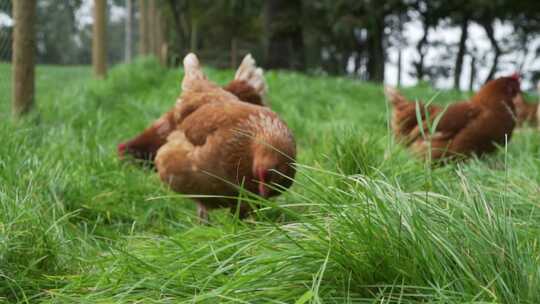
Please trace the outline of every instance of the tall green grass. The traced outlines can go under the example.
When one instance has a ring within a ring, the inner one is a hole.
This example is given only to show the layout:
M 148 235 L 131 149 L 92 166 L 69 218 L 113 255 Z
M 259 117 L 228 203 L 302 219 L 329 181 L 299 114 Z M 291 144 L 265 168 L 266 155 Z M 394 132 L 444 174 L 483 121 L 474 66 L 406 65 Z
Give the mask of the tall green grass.
M 151 59 L 113 69 L 106 81 L 91 81 L 88 67 L 39 67 L 37 84 L 39 112 L 21 123 L 9 120 L 9 94 L 0 95 L 0 245 L 0 302 L 44 303 L 177 303 L 453 303 L 457 302 L 538 303 L 540 299 L 539 247 L 540 217 L 538 196 L 540 136 L 535 130 L 527 129 L 515 134 L 510 145 L 491 156 L 431 169 L 394 142 L 387 128 L 388 112 L 380 86 L 343 78 L 311 77 L 293 73 L 267 72 L 272 107 L 286 120 L 296 136 L 299 148 L 297 181 L 288 192 L 264 205 L 251 219 L 241 222 L 223 210 L 211 213 L 211 226 L 197 225 L 193 204 L 163 187 L 153 172 L 117 161 L 115 145 L 138 132 L 173 104 L 180 88 L 181 70 L 164 70 Z M 427 86 L 404 90 L 410 98 L 429 99 L 437 93 Z M 441 91 L 434 102 L 443 103 L 468 97 L 463 93 Z M 224 85 L 234 73 L 207 69 L 210 78 Z M 10 83 L 1 79 L 0 88 L 8 93 Z M 0 65 L 0 75 L 9 75 L 9 66 Z

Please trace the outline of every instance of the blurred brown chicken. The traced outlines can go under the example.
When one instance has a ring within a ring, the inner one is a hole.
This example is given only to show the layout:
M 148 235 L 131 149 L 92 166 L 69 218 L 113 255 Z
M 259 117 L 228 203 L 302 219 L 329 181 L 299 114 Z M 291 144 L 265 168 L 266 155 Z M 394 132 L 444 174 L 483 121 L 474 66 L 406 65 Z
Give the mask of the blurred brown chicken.
M 516 118 L 517 126 L 523 126 L 527 124 L 531 126 L 537 126 L 537 121 L 538 103 L 530 103 L 525 100 L 522 94 L 518 94 L 514 99 L 514 103 L 516 111 Z
M 156 168 L 162 181 L 167 184 L 175 191 L 183 194 L 197 196 L 198 214 L 202 221 L 207 221 L 209 209 L 225 207 L 238 212 L 242 219 L 251 211 L 251 206 L 242 202 L 237 210 L 239 187 L 266 198 L 274 196 L 291 186 L 295 172 L 293 165 L 296 155 L 296 147 L 294 139 L 286 124 L 273 112 L 268 108 L 241 101 L 238 97 L 209 81 L 203 73 L 195 54 L 188 54 L 184 60 L 184 77 L 181 96 L 174 109 L 163 124 L 172 129 L 165 144 L 158 150 L 155 159 Z
M 140 134 L 129 140 L 118 145 L 118 153 L 122 159 L 126 154 L 148 166 L 154 166 L 153 162 L 158 149 L 165 143 L 167 137 L 173 129 L 175 123 L 174 116 L 174 108 L 164 114 Z M 225 90 L 233 94 L 242 101 L 256 105 L 267 106 L 266 96 L 268 88 L 263 73 L 262 69 L 257 67 L 255 61 L 249 53 L 245 57 L 236 72 L 234 80 L 224 87 Z
M 406 145 L 415 153 L 421 156 L 435 160 L 451 157 L 467 157 L 473 154 L 480 155 L 494 151 L 497 144 L 502 145 L 511 137 L 515 124 L 515 112 L 513 100 L 520 92 L 520 85 L 519 76 L 515 75 L 508 77 L 502 77 L 488 82 L 468 101 L 455 103 L 445 108 L 440 106 L 432 105 L 426 106 L 422 103 L 410 102 L 395 89 L 386 86 L 385 93 L 393 108 L 391 125 L 394 134 L 398 140 Z M 417 116 L 421 119 L 419 123 Z

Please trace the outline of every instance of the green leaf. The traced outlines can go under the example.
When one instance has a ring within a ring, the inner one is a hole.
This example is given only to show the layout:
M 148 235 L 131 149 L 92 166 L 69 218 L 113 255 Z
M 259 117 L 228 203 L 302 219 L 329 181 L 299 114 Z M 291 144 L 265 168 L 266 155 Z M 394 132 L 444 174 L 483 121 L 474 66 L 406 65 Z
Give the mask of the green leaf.
M 295 303 L 296 304 L 303 304 L 307 302 L 313 298 L 314 294 L 312 291 L 313 290 L 309 290 L 301 296 Z

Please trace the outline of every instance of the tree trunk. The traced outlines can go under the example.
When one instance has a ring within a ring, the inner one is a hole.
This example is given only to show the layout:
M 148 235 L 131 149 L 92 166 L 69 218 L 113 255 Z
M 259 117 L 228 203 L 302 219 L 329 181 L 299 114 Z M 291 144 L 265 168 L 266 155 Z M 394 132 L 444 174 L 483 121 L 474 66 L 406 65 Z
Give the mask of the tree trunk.
M 149 30 L 150 36 L 150 51 L 159 61 L 164 66 L 164 59 L 162 55 L 163 53 L 162 49 L 164 45 L 164 28 L 160 6 L 156 0 L 149 0 L 148 15 Z
M 368 76 L 370 81 L 379 82 L 384 82 L 385 57 L 385 53 L 383 44 L 384 32 L 384 17 L 379 18 L 374 18 L 372 21 L 371 27 L 368 31 L 368 36 L 367 40 L 368 48 L 368 57 L 367 68 Z
M 425 75 L 424 62 L 426 54 L 426 49 L 425 47 L 428 41 L 429 29 L 428 25 L 424 20 L 423 25 L 423 35 L 421 39 L 419 41 L 416 46 L 417 51 L 420 58 L 419 58 L 418 62 L 415 63 L 416 74 L 417 78 L 419 81 L 423 80 L 423 79 Z
M 166 66 L 167 61 L 167 57 L 168 47 L 167 42 L 165 38 L 166 34 L 166 23 L 163 17 L 162 9 L 157 5 L 155 13 L 155 34 L 156 38 L 155 43 L 155 53 L 159 60 L 162 66 Z
M 190 44 L 190 48 L 191 52 L 197 52 L 197 48 L 198 32 L 198 24 L 197 20 L 192 20 L 191 25 Z
M 129 63 L 132 61 L 133 55 L 133 47 L 132 49 L 133 43 L 133 0 L 126 0 L 126 12 L 125 35 L 125 62 Z
M 233 37 L 231 41 L 231 68 L 234 69 L 237 67 L 238 49 L 237 41 L 238 43 L 238 41 L 236 37 Z
M 494 50 L 494 56 L 491 68 L 486 78 L 485 82 L 487 82 L 493 79 L 496 72 L 497 72 L 498 68 L 498 64 L 499 58 L 501 54 L 501 50 L 497 41 L 494 34 L 493 24 L 490 22 L 484 22 L 483 26 L 489 39 Z
M 147 12 L 148 24 L 148 54 L 158 55 L 156 53 L 157 36 L 156 38 L 157 19 L 156 2 L 155 0 L 154 0 L 148 0 L 148 8 Z
M 18 117 L 28 112 L 33 107 L 35 90 L 35 63 L 36 41 L 36 30 L 35 26 L 36 14 L 36 0 L 26 0 L 22 1 L 13 1 L 13 12 L 14 22 L 12 64 L 13 73 L 12 78 L 12 111 L 14 116 Z
M 150 50 L 149 45 L 149 31 L 148 0 L 139 0 L 139 6 L 140 20 L 139 24 L 140 30 L 139 46 L 141 55 L 144 56 L 148 55 Z
M 398 23 L 399 21 L 398 27 L 400 40 L 399 38 L 399 42 L 398 57 L 397 68 L 397 87 L 401 87 L 402 77 L 402 66 L 403 46 L 404 44 L 402 40 L 403 38 L 403 13 L 400 13 L 399 16 Z
M 476 58 L 473 56 L 471 56 L 470 71 L 471 69 L 469 84 L 469 91 L 472 92 L 474 88 L 474 83 L 476 76 Z
M 272 69 L 292 69 L 301 70 L 305 69 L 305 60 L 303 36 L 302 26 L 300 22 L 302 11 L 302 1 L 298 0 L 266 0 L 264 4 L 265 30 L 267 39 L 265 67 Z
M 97 78 L 105 78 L 107 70 L 106 65 L 106 31 L 105 33 L 106 25 L 106 0 L 94 0 L 93 21 L 93 32 L 92 55 L 92 59 L 94 74 Z
M 468 27 L 469 19 L 465 16 L 462 21 L 460 26 L 461 28 L 461 37 L 460 37 L 458 53 L 456 59 L 455 65 L 454 80 L 454 89 L 460 90 L 460 84 L 463 64 L 463 60 L 466 53 L 466 42 L 468 38 Z

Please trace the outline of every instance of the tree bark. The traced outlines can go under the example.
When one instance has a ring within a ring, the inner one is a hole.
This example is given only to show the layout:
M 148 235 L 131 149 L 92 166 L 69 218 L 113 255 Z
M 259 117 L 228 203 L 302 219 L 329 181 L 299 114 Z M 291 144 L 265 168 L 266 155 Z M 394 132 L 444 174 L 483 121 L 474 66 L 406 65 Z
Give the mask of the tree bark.
M 416 75 L 418 80 L 422 81 L 425 75 L 424 62 L 426 54 L 426 50 L 425 45 L 426 45 L 428 41 L 429 29 L 429 25 L 424 20 L 423 25 L 423 36 L 418 42 L 416 46 L 417 51 L 420 58 L 419 58 L 418 62 L 415 63 Z
M 168 45 L 165 37 L 166 35 L 166 23 L 163 17 L 163 14 L 160 6 L 156 6 L 155 11 L 155 32 L 154 34 L 156 38 L 154 47 L 155 53 L 159 61 L 162 66 L 166 66 L 167 60 Z
M 166 23 L 162 11 L 158 6 L 156 14 L 157 21 L 156 32 L 157 41 L 156 46 L 156 53 L 162 66 L 167 66 L 167 59 L 168 55 L 167 55 L 169 47 L 168 46 L 166 36 Z
M 125 62 L 129 63 L 132 61 L 133 55 L 133 0 L 126 0 L 126 12 L 125 35 Z
M 474 88 L 474 82 L 476 78 L 476 58 L 473 56 L 471 56 L 470 71 L 471 69 L 469 84 L 469 91 L 472 92 Z
M 156 1 L 154 0 L 148 0 L 148 8 L 147 12 L 148 24 L 148 54 L 151 54 L 156 55 L 156 49 L 157 39 L 156 34 L 157 22 Z
M 455 64 L 454 81 L 454 89 L 460 90 L 460 84 L 463 64 L 463 60 L 466 53 L 466 42 L 468 38 L 468 29 L 469 19 L 465 16 L 462 21 L 460 26 L 461 30 L 461 34 L 459 43 L 459 47 L 457 55 Z
M 12 112 L 15 117 L 19 117 L 31 110 L 34 104 L 35 86 L 35 63 L 36 41 L 36 29 L 35 25 L 36 15 L 36 0 L 26 0 L 22 1 L 13 1 L 13 12 L 14 22 L 12 64 L 13 73 L 12 80 Z
M 149 45 L 149 31 L 148 0 L 139 0 L 139 9 L 140 19 L 139 23 L 140 33 L 139 43 L 140 55 L 144 56 L 148 55 L 150 50 Z
M 237 67 L 238 51 L 238 47 L 237 43 L 238 41 L 236 37 L 233 37 L 231 40 L 231 68 L 234 69 Z
M 106 0 L 94 0 L 94 13 L 93 28 L 92 59 L 94 74 L 97 78 L 105 78 L 107 70 L 106 63 L 106 4 L 107 6 Z
M 193 19 L 191 23 L 190 45 L 190 51 L 196 53 L 198 49 L 198 44 L 197 46 L 198 40 L 198 21 L 195 19 Z
M 368 31 L 368 36 L 367 40 L 368 48 L 368 57 L 367 68 L 368 76 L 370 81 L 379 82 L 384 82 L 385 56 L 385 52 L 383 43 L 384 33 L 384 17 L 379 18 L 374 18 L 372 21 L 371 27 Z
M 264 4 L 265 29 L 267 39 L 265 67 L 272 69 L 286 69 L 305 70 L 305 60 L 303 34 L 302 26 L 300 22 L 302 11 L 302 1 L 298 0 L 266 0 Z
M 486 78 L 485 82 L 487 82 L 493 79 L 495 74 L 497 71 L 499 58 L 501 54 L 501 50 L 497 41 L 495 37 L 493 25 L 491 21 L 489 22 L 485 22 L 483 25 L 484 28 L 492 46 L 494 50 L 494 55 L 493 62 L 487 77 Z
M 401 87 L 402 77 L 402 72 L 403 46 L 404 44 L 402 40 L 403 38 L 403 13 L 399 13 L 398 23 L 399 37 L 400 37 L 399 42 L 398 56 L 397 69 L 397 87 Z

